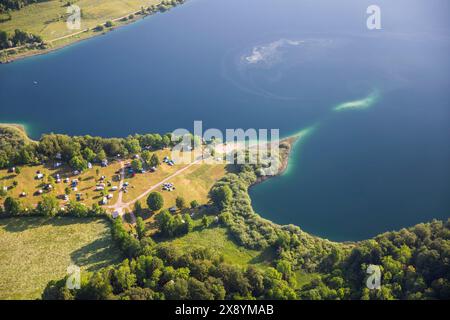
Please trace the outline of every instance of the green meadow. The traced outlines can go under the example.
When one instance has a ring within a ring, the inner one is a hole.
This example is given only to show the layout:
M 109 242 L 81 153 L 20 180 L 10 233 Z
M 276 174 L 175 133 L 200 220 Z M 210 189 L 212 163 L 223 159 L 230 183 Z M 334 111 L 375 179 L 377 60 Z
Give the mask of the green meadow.
M 15 218 L 0 219 L 0 300 L 9 299 L 38 299 L 49 280 L 60 279 L 65 276 L 68 266 L 74 264 L 80 267 L 82 271 L 93 271 L 105 266 L 119 262 L 121 258 L 119 251 L 115 248 L 111 239 L 108 222 L 102 219 L 60 218 L 23 217 Z

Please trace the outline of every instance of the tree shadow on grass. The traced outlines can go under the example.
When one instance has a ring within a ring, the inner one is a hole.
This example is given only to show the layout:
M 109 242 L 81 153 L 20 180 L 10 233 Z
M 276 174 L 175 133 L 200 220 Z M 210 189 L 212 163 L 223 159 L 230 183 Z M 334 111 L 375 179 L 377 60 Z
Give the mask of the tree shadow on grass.
M 48 225 L 57 226 L 64 226 L 74 224 L 88 224 L 98 219 L 96 218 L 85 218 L 63 217 L 23 217 L 5 218 L 0 219 L 0 227 L 9 232 L 22 232 L 26 230 Z
M 259 254 L 255 257 L 250 260 L 250 263 L 252 264 L 256 264 L 268 262 L 274 261 L 273 260 L 275 256 L 275 250 L 271 247 L 269 247 L 265 249 Z
M 268 247 L 263 250 L 257 250 L 261 252 L 255 257 L 250 260 L 249 263 L 252 264 L 270 263 L 274 258 L 276 253 L 274 248 L 272 247 Z M 237 246 L 244 247 L 237 239 L 228 229 L 227 231 L 227 235 L 229 240 L 235 243 Z
M 81 248 L 74 251 L 70 254 L 72 261 L 78 266 L 82 267 L 89 266 L 85 269 L 88 271 L 94 271 L 107 266 L 121 262 L 120 255 L 116 249 L 109 236 L 107 231 L 101 237 L 86 245 Z

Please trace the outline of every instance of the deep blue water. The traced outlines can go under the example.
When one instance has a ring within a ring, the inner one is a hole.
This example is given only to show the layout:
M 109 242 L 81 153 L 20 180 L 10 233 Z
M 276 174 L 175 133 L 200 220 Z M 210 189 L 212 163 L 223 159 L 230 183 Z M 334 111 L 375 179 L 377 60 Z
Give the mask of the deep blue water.
M 168 132 L 180 127 L 192 130 L 193 120 L 202 120 L 204 128 L 279 128 L 283 137 L 313 125 L 315 129 L 295 146 L 287 174 L 252 188 L 250 193 L 257 213 L 276 222 L 297 224 L 306 231 L 335 240 L 358 240 L 434 218 L 445 219 L 450 216 L 450 64 L 450 30 L 446 15 L 450 6 L 447 0 L 429 1 L 419 0 L 375 1 L 381 8 L 382 30 L 367 30 L 366 25 L 366 8 L 374 1 L 236 0 L 192 0 L 166 13 L 156 15 L 106 34 L 51 53 L 0 66 L 0 122 L 24 123 L 35 139 L 45 132 L 115 136 L 151 132 Z M 374 91 L 380 95 L 370 108 L 338 111 L 332 110 L 339 104 L 368 97 Z

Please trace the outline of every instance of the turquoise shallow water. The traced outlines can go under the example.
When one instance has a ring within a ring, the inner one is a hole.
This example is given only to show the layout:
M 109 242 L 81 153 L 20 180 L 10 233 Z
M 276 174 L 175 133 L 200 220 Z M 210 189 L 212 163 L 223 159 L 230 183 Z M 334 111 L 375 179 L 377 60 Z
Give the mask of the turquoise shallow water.
M 124 136 L 138 132 L 167 132 L 179 127 L 192 130 L 193 120 L 203 120 L 203 128 L 279 128 L 283 137 L 312 126 L 313 130 L 295 147 L 288 172 L 251 189 L 252 203 L 259 214 L 276 222 L 297 224 L 305 230 L 335 240 L 353 240 L 366 238 L 387 230 L 396 229 L 434 218 L 448 218 L 450 210 L 450 96 L 448 89 L 450 82 L 450 31 L 445 13 L 450 9 L 448 1 L 378 1 L 382 11 L 382 30 L 370 31 L 366 28 L 366 8 L 372 2 L 351 0 L 336 1 L 250 0 L 244 4 L 238 0 L 193 0 L 164 14 L 159 14 L 107 34 L 52 53 L 0 66 L 0 121 L 25 123 L 35 139 L 45 132 L 110 136 Z

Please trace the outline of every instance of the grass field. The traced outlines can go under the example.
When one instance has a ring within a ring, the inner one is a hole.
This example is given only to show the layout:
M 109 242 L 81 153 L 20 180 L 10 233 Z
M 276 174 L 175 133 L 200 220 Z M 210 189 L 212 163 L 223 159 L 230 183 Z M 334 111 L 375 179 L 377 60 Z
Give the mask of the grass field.
M 71 30 L 67 28 L 66 22 L 68 17 L 66 5 L 67 1 L 51 0 L 29 5 L 18 11 L 11 11 L 11 20 L 0 23 L 0 29 L 12 33 L 16 28 L 29 32 L 40 35 L 47 41 L 68 35 L 77 32 L 77 30 Z M 161 2 L 160 0 L 78 0 L 70 2 L 80 7 L 82 13 L 81 20 L 81 29 L 92 28 L 107 21 L 122 17 L 136 11 L 140 10 L 142 6 L 147 7 L 153 4 L 157 4 Z
M 252 264 L 263 269 L 268 266 L 268 261 L 272 259 L 273 252 L 262 252 L 254 250 L 250 250 L 236 244 L 228 234 L 226 228 L 216 227 L 209 227 L 211 228 L 196 230 L 184 236 L 166 242 L 173 244 L 182 251 L 187 251 L 201 247 L 210 249 L 218 255 L 216 256 L 223 256 L 225 262 L 239 265 L 245 268 L 248 264 Z
M 176 190 L 170 191 L 163 191 L 161 186 L 153 190 L 161 193 L 164 199 L 164 207 L 167 208 L 175 205 L 175 201 L 176 197 L 181 196 L 185 198 L 188 205 L 191 200 L 196 200 L 201 204 L 206 203 L 209 190 L 210 190 L 214 183 L 226 174 L 226 164 L 212 164 L 200 163 L 194 165 L 168 181 L 174 184 Z M 162 162 L 155 172 L 147 172 L 143 174 L 137 174 L 133 177 L 128 177 L 124 180 L 130 184 L 128 192 L 123 195 L 123 201 L 128 202 L 133 200 L 149 188 L 170 176 L 179 170 L 187 166 L 187 164 L 177 164 L 170 166 Z M 158 156 L 161 162 L 165 156 L 170 156 L 170 149 L 160 150 L 155 152 Z M 141 200 L 144 207 L 146 207 L 145 198 Z
M 48 282 L 53 279 L 59 279 L 65 276 L 67 268 L 70 264 L 78 265 L 83 270 L 92 271 L 104 266 L 116 263 L 121 260 L 118 249 L 113 247 L 107 221 L 99 219 L 51 218 L 18 218 L 0 219 L 0 299 L 34 299 L 39 297 Z

